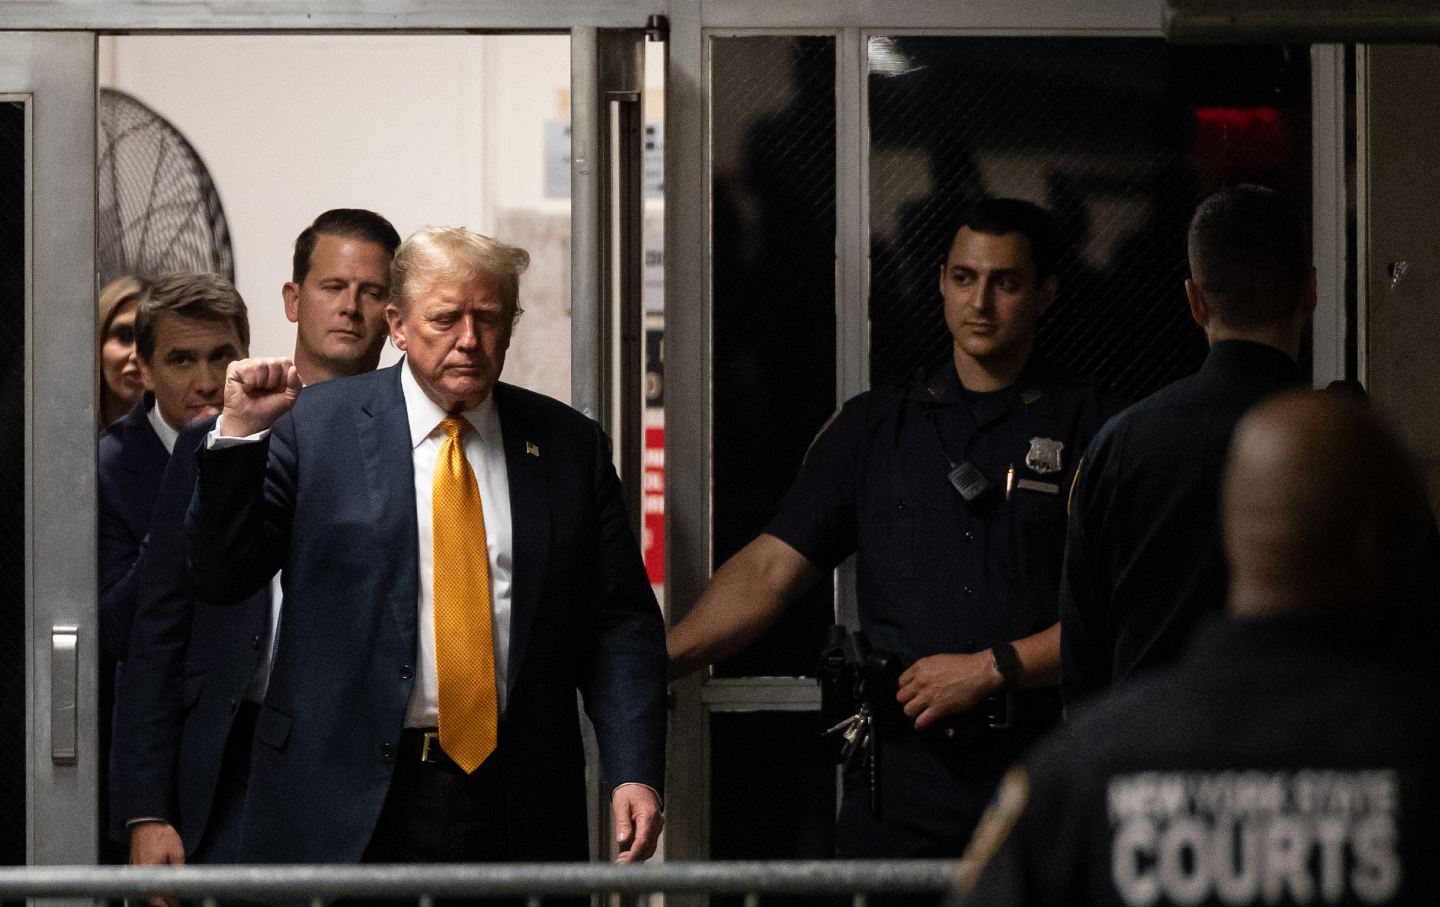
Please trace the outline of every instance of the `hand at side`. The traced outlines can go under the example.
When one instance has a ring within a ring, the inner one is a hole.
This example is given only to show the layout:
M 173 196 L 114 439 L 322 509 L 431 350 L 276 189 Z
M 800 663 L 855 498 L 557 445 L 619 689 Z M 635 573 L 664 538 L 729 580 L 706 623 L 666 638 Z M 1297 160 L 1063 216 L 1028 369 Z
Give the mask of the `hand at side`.
M 176 829 L 168 822 L 158 820 L 135 823 L 131 828 L 130 852 L 129 861 L 131 865 L 140 866 L 165 865 L 181 865 L 185 863 L 184 846 Z M 179 899 L 173 896 L 157 895 L 147 898 L 148 907 L 179 907 Z
M 616 788 L 612 796 L 612 810 L 615 821 L 615 841 L 620 852 L 616 859 L 616 863 L 642 862 L 648 859 L 655 851 L 659 836 L 664 826 L 664 815 L 655 792 L 645 785 L 634 783 L 626 783 Z

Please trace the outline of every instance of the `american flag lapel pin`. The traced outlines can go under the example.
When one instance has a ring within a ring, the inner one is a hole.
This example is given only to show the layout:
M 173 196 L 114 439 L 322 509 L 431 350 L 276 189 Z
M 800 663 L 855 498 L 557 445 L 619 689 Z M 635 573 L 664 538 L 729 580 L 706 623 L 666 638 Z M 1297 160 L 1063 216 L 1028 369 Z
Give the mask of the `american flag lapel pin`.
M 538 445 L 533 442 L 527 441 L 526 444 L 526 453 L 531 456 L 540 457 L 540 449 Z

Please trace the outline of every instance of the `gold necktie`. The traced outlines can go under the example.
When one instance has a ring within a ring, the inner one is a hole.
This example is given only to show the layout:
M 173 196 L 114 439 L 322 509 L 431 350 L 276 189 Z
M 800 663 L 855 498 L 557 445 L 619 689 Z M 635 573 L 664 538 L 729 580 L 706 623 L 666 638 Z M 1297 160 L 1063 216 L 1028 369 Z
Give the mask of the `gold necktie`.
M 466 773 L 472 772 L 496 749 L 498 712 L 492 631 L 492 603 L 488 550 L 482 504 L 475 475 L 464 453 L 459 436 L 468 425 L 462 418 L 448 417 L 441 423 L 445 434 L 435 468 L 432 503 L 433 533 L 433 603 L 440 746 Z

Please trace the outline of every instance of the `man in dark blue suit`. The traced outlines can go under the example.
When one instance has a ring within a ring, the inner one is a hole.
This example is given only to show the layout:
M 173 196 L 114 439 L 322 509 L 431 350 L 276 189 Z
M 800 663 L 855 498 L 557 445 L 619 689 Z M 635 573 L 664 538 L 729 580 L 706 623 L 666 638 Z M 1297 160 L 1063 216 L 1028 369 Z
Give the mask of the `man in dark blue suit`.
M 182 523 L 194 489 L 196 451 L 214 425 L 213 419 L 185 428 L 176 444 L 158 498 L 131 640 L 125 688 L 118 707 L 112 798 L 112 835 L 130 842 L 130 863 L 233 862 L 237 856 L 255 718 L 268 678 L 273 634 L 281 604 L 278 577 L 235 607 L 217 607 L 188 580 Z M 389 296 L 389 263 L 401 239 L 387 220 L 371 211 L 335 208 L 320 215 L 296 239 L 292 278 L 282 289 L 287 317 L 297 324 L 295 363 L 307 384 L 373 371 L 388 332 L 383 311 Z
M 231 283 L 216 275 L 184 272 L 162 276 L 141 295 L 136 314 L 136 350 L 147 391 L 135 408 L 111 425 L 100 438 L 98 460 L 98 563 L 101 642 L 99 708 L 102 761 L 108 760 L 112 709 L 126 656 L 157 492 L 178 433 L 188 422 L 216 412 L 221 401 L 225 370 L 230 362 L 247 354 L 249 331 L 245 305 Z M 106 853 L 107 861 L 123 859 L 123 855 Z
M 239 599 L 282 568 L 285 604 L 268 690 L 258 718 L 239 857 L 257 862 L 438 861 L 584 859 L 587 849 L 582 751 L 576 702 L 577 689 L 595 726 L 604 777 L 610 782 L 620 861 L 647 859 L 663 824 L 664 628 L 629 525 L 605 436 L 598 426 L 560 403 L 498 381 L 518 307 L 518 276 L 529 260 L 523 251 L 462 229 L 425 229 L 402 244 L 392 266 L 391 337 L 407 358 L 394 368 L 305 389 L 287 359 L 236 362 L 227 378 L 225 412 L 200 455 L 199 477 L 186 528 L 193 571 L 203 587 Z
M 99 442 L 99 490 L 98 531 L 101 634 L 103 651 L 118 661 L 124 661 L 140 575 L 138 569 L 161 478 L 180 430 L 192 421 L 215 414 L 220 406 L 227 365 L 248 354 L 249 329 L 245 305 L 231 283 L 217 275 L 183 272 L 163 276 L 150 286 L 137 305 L 136 328 L 137 353 L 147 390 L 139 404 L 105 431 Z
M 111 761 L 110 834 L 116 840 L 129 842 L 129 861 L 136 865 L 233 861 L 244 790 L 244 769 L 257 705 L 248 700 L 269 637 L 271 605 L 270 587 L 263 587 L 232 608 L 209 605 L 189 581 L 183 534 L 184 518 L 194 486 L 196 451 L 216 422 L 212 416 L 182 430 L 161 481 L 141 576 L 123 687 L 119 690 Z M 227 754 L 227 741 L 234 738 L 235 748 Z

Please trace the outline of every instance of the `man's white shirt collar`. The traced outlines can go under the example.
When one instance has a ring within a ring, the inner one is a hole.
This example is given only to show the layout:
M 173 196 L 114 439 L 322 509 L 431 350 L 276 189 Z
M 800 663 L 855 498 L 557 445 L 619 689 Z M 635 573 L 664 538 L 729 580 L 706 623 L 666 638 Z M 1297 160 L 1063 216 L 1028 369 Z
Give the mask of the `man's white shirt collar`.
M 401 362 L 401 388 L 405 404 L 413 449 L 432 434 L 449 414 L 425 394 L 412 373 L 407 356 Z M 493 388 L 491 392 L 479 406 L 461 413 L 482 436 L 485 423 L 493 419 L 496 411 L 494 399 L 495 395 Z
M 157 399 L 147 412 L 147 419 L 168 453 L 173 453 L 173 449 L 178 439 L 178 431 L 171 427 L 161 415 Z

